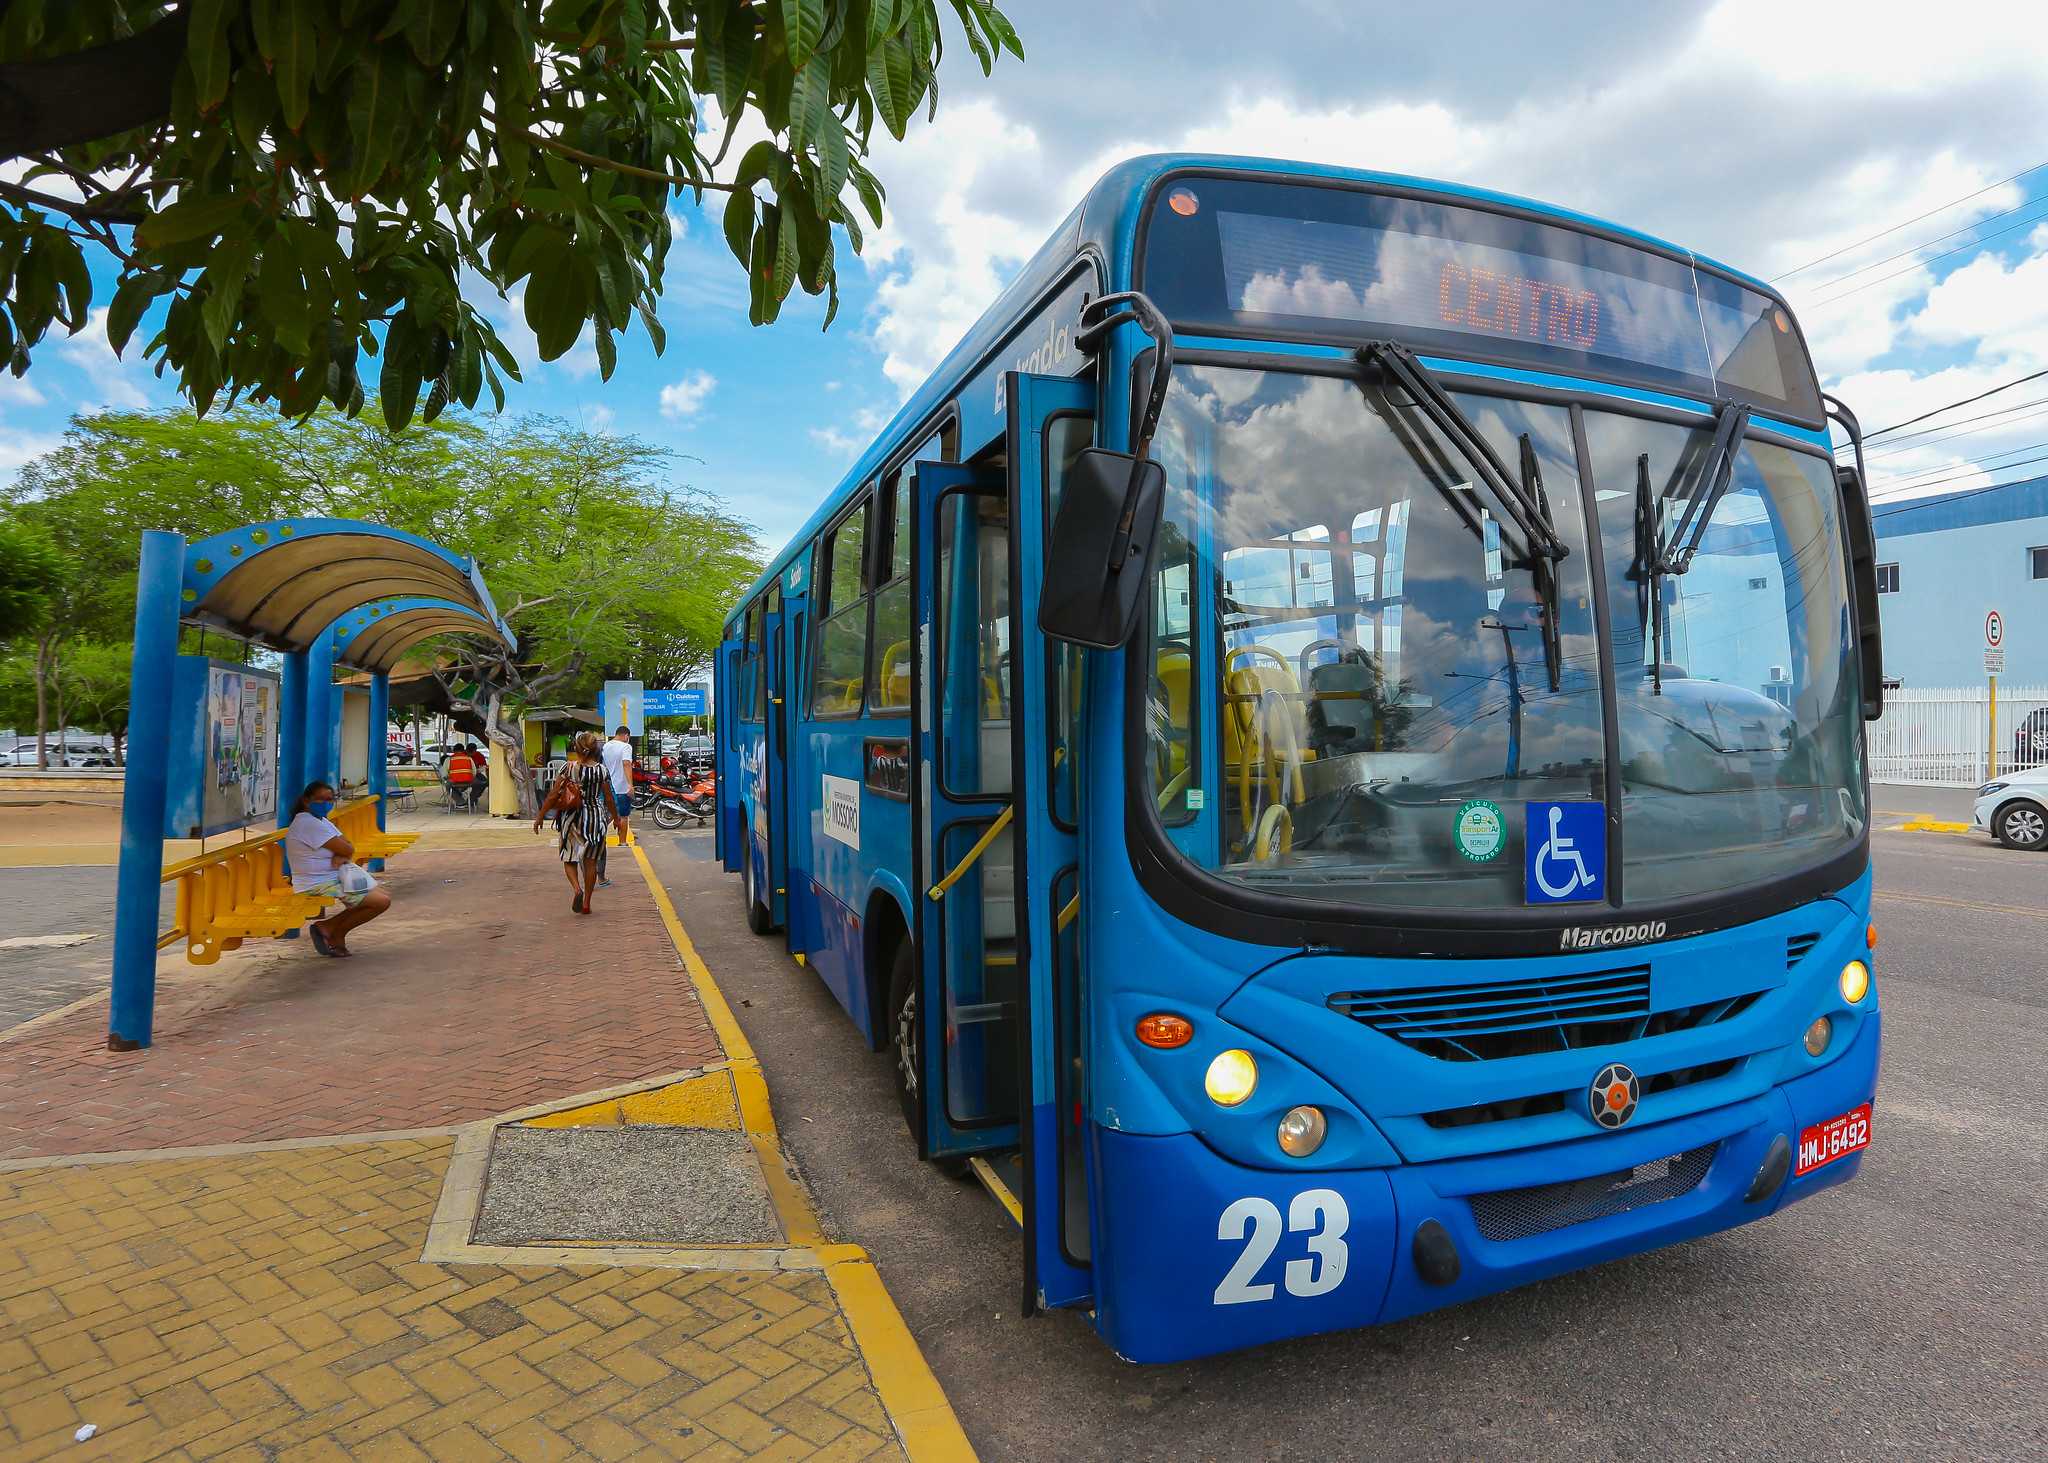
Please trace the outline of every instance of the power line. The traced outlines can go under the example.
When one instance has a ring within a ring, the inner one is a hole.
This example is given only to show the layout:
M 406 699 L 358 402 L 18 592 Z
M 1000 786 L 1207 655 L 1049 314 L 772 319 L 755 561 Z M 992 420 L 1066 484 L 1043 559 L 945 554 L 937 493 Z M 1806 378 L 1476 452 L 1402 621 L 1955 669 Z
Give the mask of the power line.
M 1826 289 L 1874 269 L 1964 233 L 1974 232 L 1990 222 L 2033 206 L 2042 199 L 2024 199 L 2021 203 L 1987 216 L 1970 224 L 1853 270 L 1829 280 L 1805 287 L 1817 291 Z
M 1972 396 L 1955 401 L 1892 425 L 1863 434 L 1865 442 L 1954 409 L 1972 403 L 2029 381 L 2048 376 L 2048 370 L 2042 370 L 2021 377 Z
M 2014 414 L 2025 412 L 2030 408 L 2048 406 L 2048 397 L 2043 397 L 2017 406 L 1958 420 L 1952 423 L 1907 434 L 1885 445 L 1887 450 L 1868 454 L 1873 457 L 1893 455 L 1897 452 L 1919 450 L 1934 441 L 1945 440 L 1947 436 L 1968 435 L 1975 431 L 1994 430 L 2025 418 Z M 1988 427 L 1974 428 L 1969 432 L 1954 431 L 1969 422 L 1986 421 L 1996 417 L 2010 417 L 2010 421 Z M 1897 444 L 1921 437 L 1930 439 L 1913 447 L 1902 447 Z
M 1953 476 L 1967 476 L 1967 473 L 1956 473 L 1957 469 L 1980 466 L 1988 472 L 2020 464 L 1994 464 L 1995 459 L 2048 447 L 2048 442 L 2039 442 L 2002 452 L 1990 454 L 1984 458 L 1958 460 L 1904 476 L 1887 485 L 1888 490 L 1947 474 L 1952 476 L 1940 480 L 1953 480 Z
M 1836 303 L 1856 293 L 1913 272 L 1944 258 L 2040 221 L 2045 214 L 2021 221 L 1919 261 L 1903 269 L 1856 286 L 1805 307 L 1809 310 L 1822 308 L 1829 304 Z M 2048 200 L 2033 200 L 2036 204 Z
M 1973 490 L 1941 497 L 1941 503 L 1959 502 L 2008 487 L 2042 480 L 2041 474 L 2031 478 L 2014 479 Z M 1873 508 L 1872 518 L 1886 516 L 1932 505 L 1925 502 L 1913 501 L 1879 511 Z
M 1974 476 L 1971 472 L 1964 471 L 1926 481 L 1906 480 L 1912 491 L 1919 492 L 1948 482 L 1966 480 Z M 2022 459 L 2016 462 L 2001 464 L 1995 469 L 1988 468 L 1983 471 L 2000 471 L 2039 462 L 2048 461 L 2048 453 L 2032 458 Z M 1895 489 L 1901 485 L 1892 485 Z
M 2044 168 L 2048 168 L 2048 163 L 2035 165 L 1994 184 L 1879 232 L 1772 278 L 1769 282 L 1774 283 L 1834 258 L 1921 221 L 1946 211 Z

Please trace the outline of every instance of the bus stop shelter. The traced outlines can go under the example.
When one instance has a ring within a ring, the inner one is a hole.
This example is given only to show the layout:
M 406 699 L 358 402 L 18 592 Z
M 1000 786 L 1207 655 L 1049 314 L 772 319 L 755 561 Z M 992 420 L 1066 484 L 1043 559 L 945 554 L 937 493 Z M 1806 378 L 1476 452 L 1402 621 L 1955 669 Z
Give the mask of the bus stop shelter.
M 174 730 L 181 722 L 176 686 L 179 626 L 195 626 L 281 652 L 276 769 L 278 827 L 288 823 L 288 799 L 309 781 L 340 782 L 342 696 L 333 683 L 336 664 L 371 673 L 369 719 L 372 741 L 365 779 L 370 792 L 384 791 L 386 765 L 377 731 L 388 717 L 388 673 L 406 651 L 436 634 L 461 633 L 494 639 L 509 649 L 516 639 L 497 612 L 476 561 L 418 536 L 368 522 L 339 519 L 290 519 L 250 525 L 191 543 L 173 532 L 144 532 L 138 571 L 128 757 L 118 878 L 109 1049 L 130 1050 L 150 1044 L 155 990 L 158 892 L 162 878 Z

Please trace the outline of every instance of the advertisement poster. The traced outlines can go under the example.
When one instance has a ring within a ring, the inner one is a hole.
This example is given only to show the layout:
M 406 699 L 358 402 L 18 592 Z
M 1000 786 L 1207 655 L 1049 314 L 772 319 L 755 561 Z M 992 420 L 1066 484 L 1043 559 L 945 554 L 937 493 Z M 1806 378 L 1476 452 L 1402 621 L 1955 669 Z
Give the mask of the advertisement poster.
M 278 683 L 274 677 L 216 665 L 208 667 L 207 722 L 207 776 L 205 790 L 205 823 L 208 828 L 239 826 L 274 816 L 277 807 L 276 728 Z

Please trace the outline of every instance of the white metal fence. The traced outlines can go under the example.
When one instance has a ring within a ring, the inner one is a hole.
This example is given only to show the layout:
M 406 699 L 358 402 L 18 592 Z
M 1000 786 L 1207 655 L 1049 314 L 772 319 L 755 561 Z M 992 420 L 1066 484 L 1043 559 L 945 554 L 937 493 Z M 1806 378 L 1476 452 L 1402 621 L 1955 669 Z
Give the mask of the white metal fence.
M 1872 782 L 1974 787 L 1989 779 L 1991 749 L 1996 745 L 1996 770 L 2001 773 L 2048 764 L 2048 686 L 1999 687 L 1994 734 L 1988 686 L 1887 690 L 1883 717 L 1867 729 Z

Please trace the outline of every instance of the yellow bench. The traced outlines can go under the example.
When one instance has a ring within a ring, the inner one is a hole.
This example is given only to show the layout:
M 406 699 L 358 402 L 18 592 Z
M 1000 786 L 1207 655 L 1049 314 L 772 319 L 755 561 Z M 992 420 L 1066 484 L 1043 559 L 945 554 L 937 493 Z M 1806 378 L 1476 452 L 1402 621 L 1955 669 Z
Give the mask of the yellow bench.
M 286 830 L 281 829 L 165 867 L 163 881 L 177 880 L 174 930 L 159 940 L 159 949 L 184 937 L 188 961 L 195 964 L 217 963 L 222 951 L 239 947 L 245 938 L 275 938 L 297 929 L 323 912 L 329 900 L 296 893 L 284 871 L 282 843 Z M 373 858 L 389 858 L 411 846 L 420 835 L 379 833 L 375 825 L 375 795 L 346 804 L 331 817 L 356 850 L 353 862 L 361 864 Z

